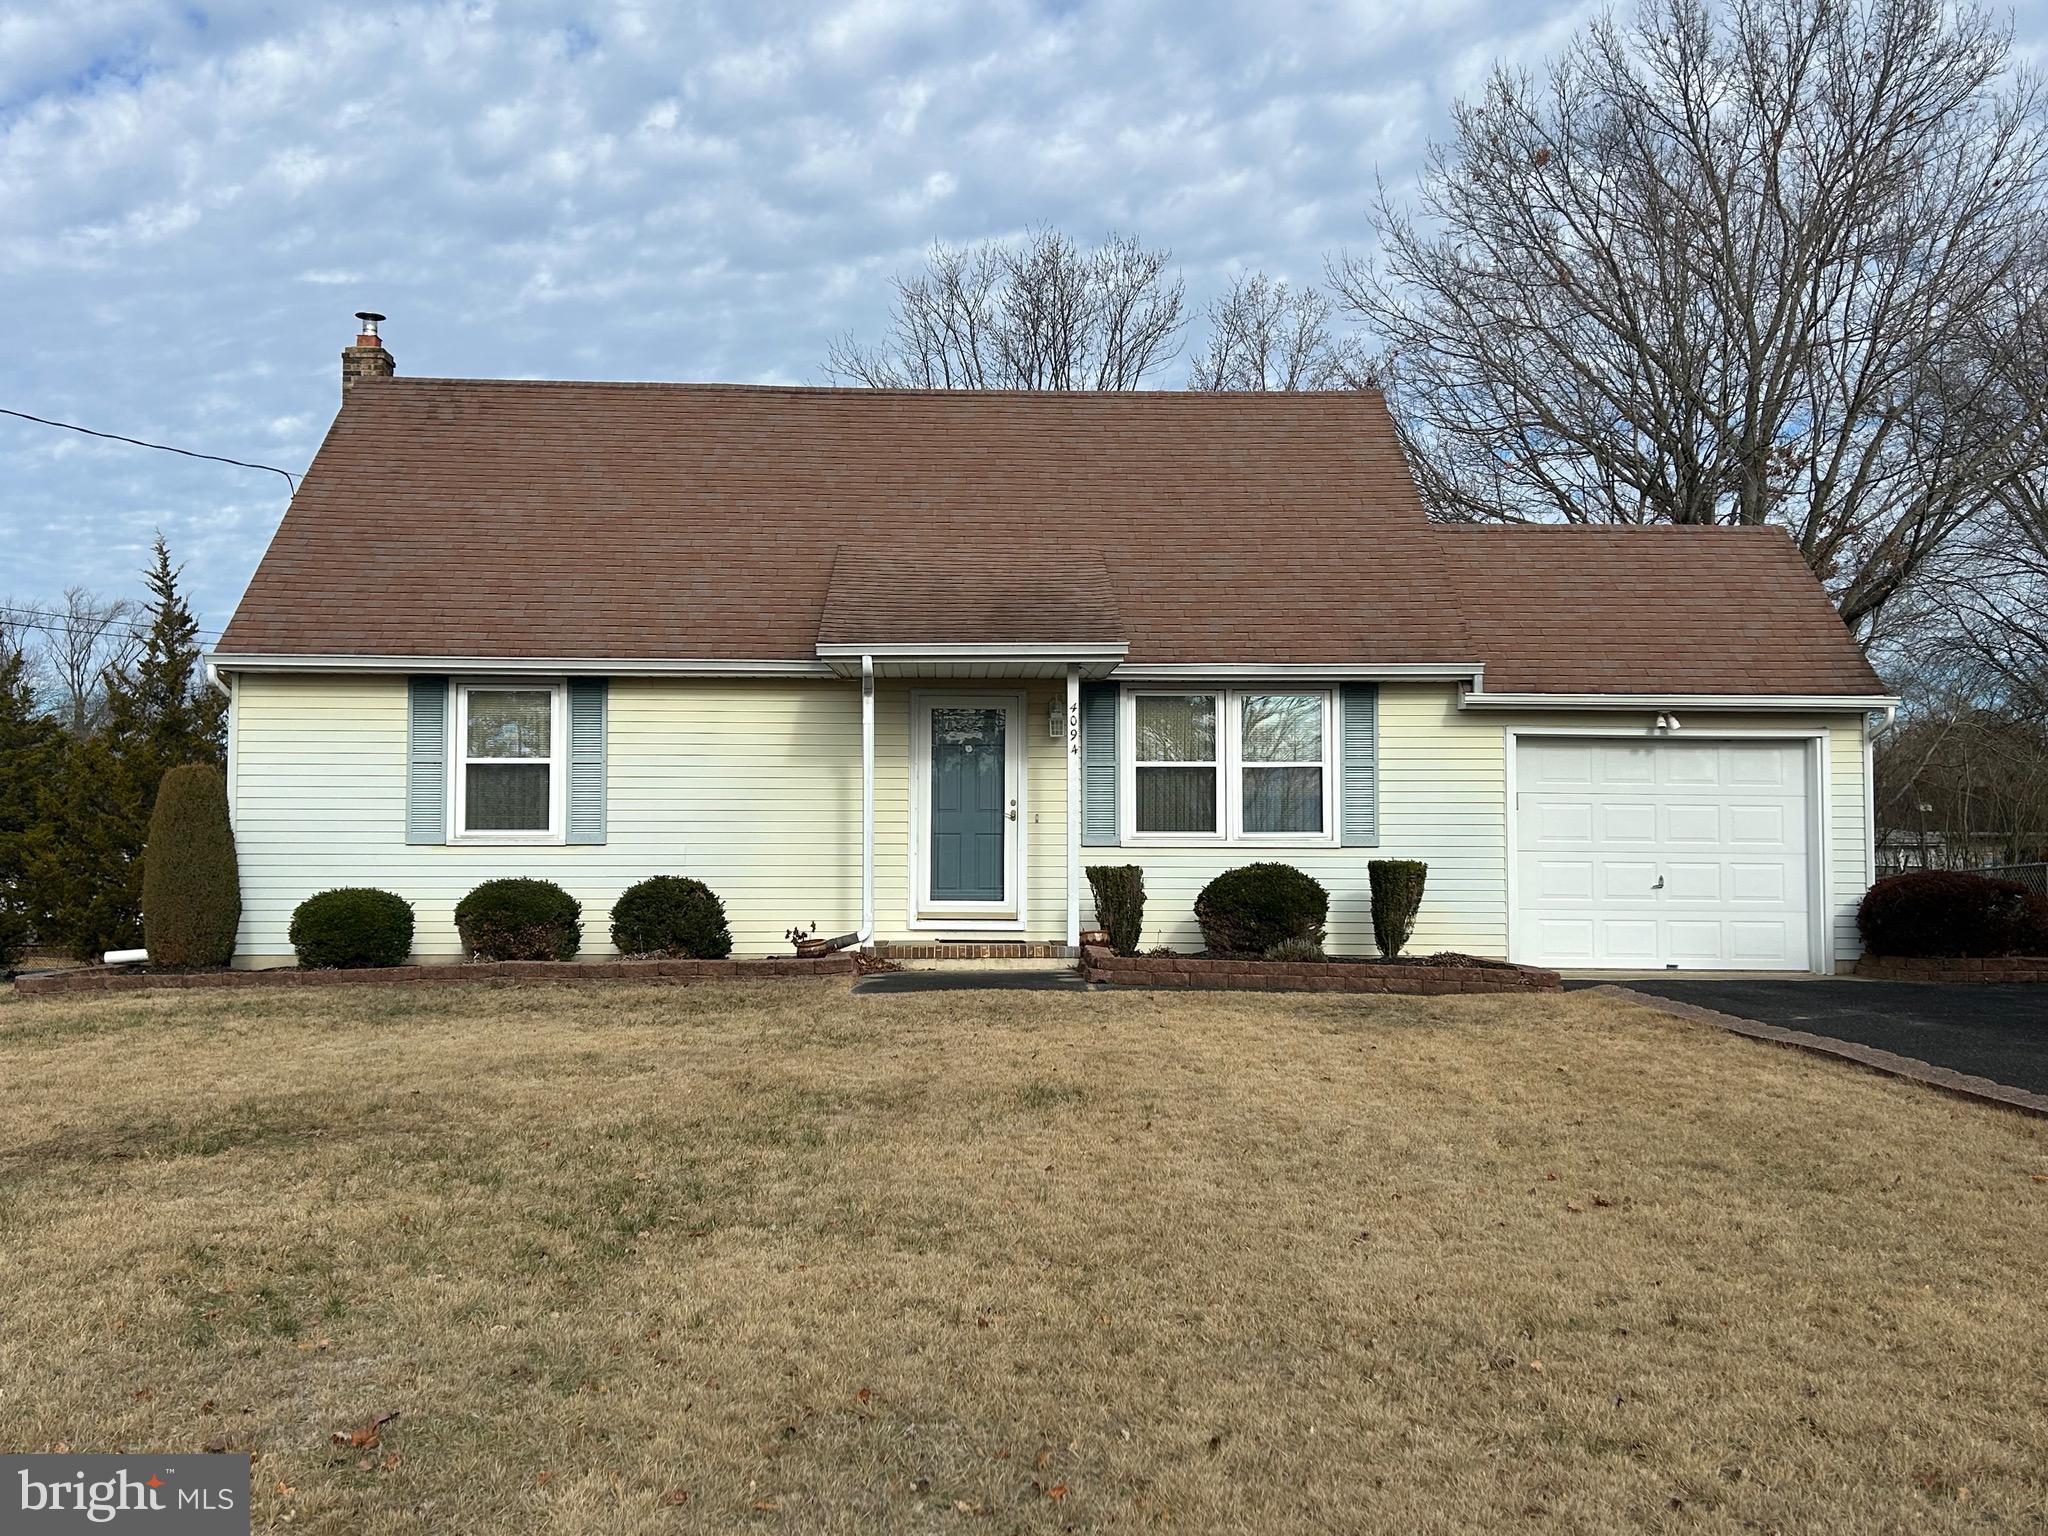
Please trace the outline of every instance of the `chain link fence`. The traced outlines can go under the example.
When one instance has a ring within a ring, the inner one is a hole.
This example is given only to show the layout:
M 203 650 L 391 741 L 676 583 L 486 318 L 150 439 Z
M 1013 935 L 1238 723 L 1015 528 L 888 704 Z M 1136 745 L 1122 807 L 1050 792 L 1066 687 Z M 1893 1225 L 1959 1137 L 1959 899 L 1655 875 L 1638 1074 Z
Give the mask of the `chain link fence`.
M 2014 881 L 2023 885 L 2036 894 L 2048 896 L 2048 863 L 2037 862 L 1985 867 L 1975 872 L 1988 876 Z

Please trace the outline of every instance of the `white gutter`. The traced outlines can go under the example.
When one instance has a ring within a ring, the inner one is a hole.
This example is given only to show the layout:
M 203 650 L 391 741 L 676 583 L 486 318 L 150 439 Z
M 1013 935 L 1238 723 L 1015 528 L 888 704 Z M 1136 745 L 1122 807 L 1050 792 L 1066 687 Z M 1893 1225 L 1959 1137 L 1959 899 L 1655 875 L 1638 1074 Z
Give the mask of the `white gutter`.
M 1560 693 L 1488 693 L 1473 690 L 1460 697 L 1460 709 L 1569 710 L 1641 709 L 1663 711 L 1691 710 L 1747 712 L 1884 711 L 1889 718 L 1901 703 L 1897 696 L 1639 694 Z
M 644 676 L 828 678 L 838 675 L 834 668 L 820 661 L 786 660 L 643 658 L 605 659 L 573 658 L 251 654 L 216 652 L 207 657 L 209 669 L 234 672 L 421 673 L 581 676 Z
M 1117 680 L 1197 681 L 1214 680 L 1319 681 L 1336 680 L 1469 682 L 1476 690 L 1483 682 L 1483 667 L 1480 663 L 1337 664 L 1197 663 L 1126 663 L 1115 668 L 1110 677 Z

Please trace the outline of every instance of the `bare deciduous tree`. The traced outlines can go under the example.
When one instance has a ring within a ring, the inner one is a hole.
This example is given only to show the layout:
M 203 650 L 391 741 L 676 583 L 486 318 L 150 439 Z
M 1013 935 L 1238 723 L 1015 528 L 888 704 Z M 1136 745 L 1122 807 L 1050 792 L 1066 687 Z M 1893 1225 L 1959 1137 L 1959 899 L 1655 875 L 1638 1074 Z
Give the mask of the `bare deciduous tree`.
M 130 599 L 103 599 L 80 585 L 66 588 L 60 606 L 26 632 L 38 640 L 29 650 L 38 688 L 68 730 L 78 737 L 92 733 L 102 721 L 106 697 L 104 679 L 108 671 L 122 671 L 132 664 L 141 649 L 140 607 Z
M 1366 363 L 1355 340 L 1342 336 L 1333 325 L 1335 303 L 1315 286 L 1293 286 L 1259 271 L 1240 273 L 1227 291 L 1208 306 L 1209 342 L 1192 367 L 1190 389 L 1215 391 L 1316 390 L 1356 387 L 1365 377 Z
M 831 345 L 826 367 L 833 378 L 870 387 L 970 389 L 1135 389 L 1178 354 L 1185 325 L 1183 282 L 1167 272 L 1171 252 L 1147 250 L 1132 236 L 1112 235 L 1094 250 L 1083 250 L 1061 233 L 1044 228 L 1017 244 L 991 241 L 967 248 L 935 243 L 922 274 L 896 278 L 892 333 L 886 342 L 870 348 L 847 336 Z
M 1385 348 L 1379 368 L 1432 512 L 1453 519 L 1779 523 L 1790 532 L 1852 626 L 1862 631 L 1943 544 L 1999 496 L 2015 465 L 2041 456 L 2042 402 L 2013 411 L 1996 324 L 2034 284 L 2048 164 L 2039 82 L 2010 68 L 2010 31 L 1986 11 L 1913 0 L 1648 0 L 1634 22 L 1598 21 L 1538 81 L 1499 71 L 1478 100 L 1459 104 L 1452 141 L 1431 148 L 1413 212 L 1380 193 L 1377 253 L 1333 261 L 1331 279 Z

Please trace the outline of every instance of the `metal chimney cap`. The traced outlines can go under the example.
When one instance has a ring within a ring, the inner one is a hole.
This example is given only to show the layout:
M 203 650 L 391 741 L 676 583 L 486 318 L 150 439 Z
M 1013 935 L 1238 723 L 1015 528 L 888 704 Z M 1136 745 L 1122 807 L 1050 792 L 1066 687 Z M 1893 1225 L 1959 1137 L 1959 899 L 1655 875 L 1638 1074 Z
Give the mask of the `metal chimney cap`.
M 378 334 L 377 326 L 388 317 L 380 313 L 365 311 L 358 311 L 354 316 L 363 323 L 363 334 L 374 336 Z

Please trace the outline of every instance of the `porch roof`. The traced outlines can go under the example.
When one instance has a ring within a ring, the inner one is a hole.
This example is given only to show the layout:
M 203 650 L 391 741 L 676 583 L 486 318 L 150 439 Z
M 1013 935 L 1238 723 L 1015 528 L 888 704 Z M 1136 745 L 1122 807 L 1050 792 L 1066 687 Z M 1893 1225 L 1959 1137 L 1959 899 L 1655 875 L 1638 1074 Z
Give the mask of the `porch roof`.
M 1090 548 L 1024 547 L 998 539 L 978 538 L 941 544 L 922 540 L 843 544 L 837 549 L 818 628 L 818 655 L 842 671 L 857 671 L 861 655 L 871 655 L 882 675 L 1013 677 L 1056 673 L 1073 663 L 1098 676 L 1125 658 L 1129 644 L 1101 554 Z

